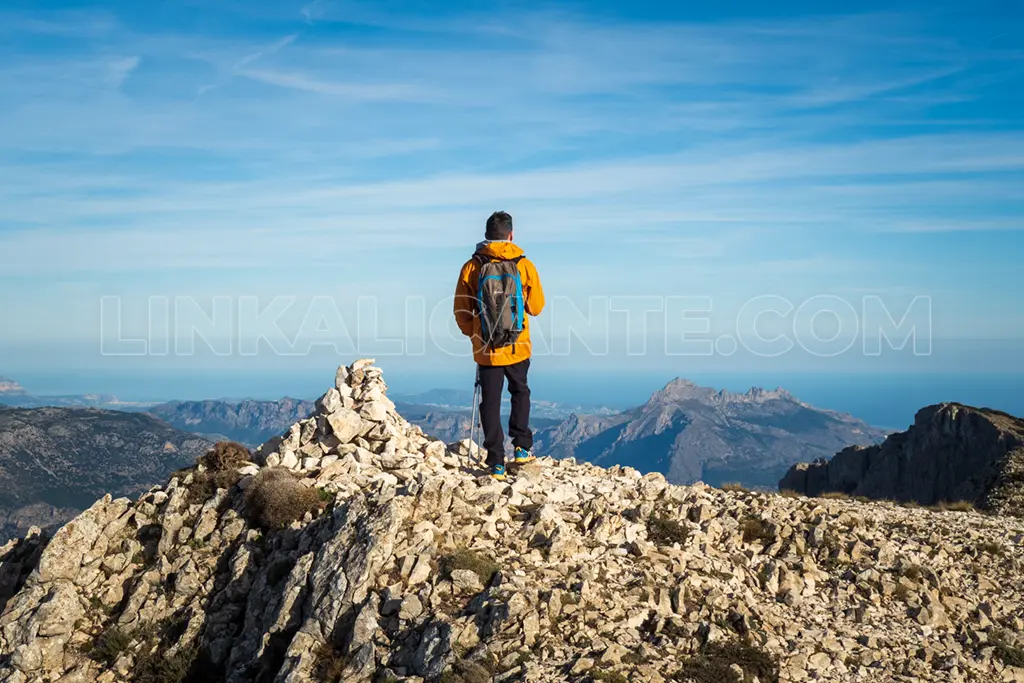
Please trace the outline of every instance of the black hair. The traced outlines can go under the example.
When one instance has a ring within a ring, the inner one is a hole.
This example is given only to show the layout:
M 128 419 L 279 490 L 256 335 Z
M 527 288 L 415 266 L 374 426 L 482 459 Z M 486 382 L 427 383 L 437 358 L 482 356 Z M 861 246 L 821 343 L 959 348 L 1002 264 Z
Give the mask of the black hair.
M 513 229 L 513 223 L 511 215 L 503 211 L 496 211 L 487 219 L 486 226 L 485 238 L 489 240 L 507 240 L 511 236 Z

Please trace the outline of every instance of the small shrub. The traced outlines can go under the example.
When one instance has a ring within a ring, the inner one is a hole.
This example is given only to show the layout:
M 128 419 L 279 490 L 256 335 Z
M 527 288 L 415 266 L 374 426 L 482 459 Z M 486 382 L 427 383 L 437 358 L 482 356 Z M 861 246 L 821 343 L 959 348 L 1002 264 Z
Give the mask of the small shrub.
M 478 662 L 465 660 L 457 660 L 450 668 L 443 672 L 439 683 L 490 683 L 493 679 L 493 675 L 488 669 Z
M 109 667 L 113 666 L 122 655 L 129 650 L 132 640 L 130 635 L 117 626 L 111 626 L 95 639 L 91 648 L 88 653 L 90 658 Z
M 646 661 L 643 655 L 637 652 L 630 651 L 621 657 L 621 662 L 627 665 L 636 666 L 642 664 Z
M 998 556 L 1003 554 L 1003 546 L 997 542 L 991 541 L 986 541 L 978 544 L 977 549 L 981 552 Z
M 1024 648 L 1012 645 L 1008 643 L 1004 634 L 996 632 L 991 638 L 991 642 L 995 647 L 995 654 L 1005 665 L 1017 667 L 1024 667 Z
M 336 649 L 329 644 L 324 643 L 315 651 L 316 663 L 315 670 L 318 681 L 325 683 L 337 683 L 342 680 L 343 673 L 348 664 L 347 658 Z
M 621 673 L 609 671 L 595 671 L 590 674 L 591 680 L 596 682 L 617 683 L 629 683 L 628 679 Z
M 823 499 L 836 500 L 850 500 L 851 496 L 843 492 L 837 491 L 830 491 L 828 492 L 822 493 L 819 497 Z
M 670 518 L 659 515 L 652 515 L 647 521 L 646 526 L 649 540 L 659 546 L 666 545 L 671 545 L 675 543 L 683 544 L 687 538 L 689 533 L 688 527 L 684 524 Z
M 500 570 L 500 566 L 490 558 L 476 551 L 465 549 L 460 549 L 440 557 L 440 566 L 442 575 L 450 576 L 452 571 L 459 570 L 469 570 L 474 572 L 484 584 L 488 584 L 496 573 Z
M 901 575 L 913 581 L 918 581 L 927 574 L 927 570 L 920 565 L 913 564 L 902 567 Z
M 790 498 L 797 498 L 802 497 L 800 493 L 792 489 L 783 489 L 779 491 L 779 495 L 783 497 Z
M 907 602 L 911 596 L 911 590 L 904 584 L 898 583 L 894 590 L 894 597 L 899 600 L 903 602 Z
M 738 641 L 733 642 L 709 644 L 702 654 L 691 657 L 684 661 L 682 667 L 673 677 L 674 681 L 697 683 L 742 683 L 742 679 L 729 668 L 736 663 L 744 672 L 744 679 L 755 676 L 764 683 L 779 683 L 779 663 L 768 653 L 752 646 Z
M 198 653 L 198 648 L 194 647 L 183 648 L 175 654 L 170 656 L 159 651 L 145 653 L 139 657 L 134 668 L 132 683 L 182 683 L 198 679 L 190 675 Z
M 294 522 L 303 519 L 306 513 L 320 509 L 323 504 L 316 489 L 302 485 L 298 479 L 288 470 L 283 468 L 270 468 L 262 471 L 246 493 L 245 506 L 246 517 L 250 523 L 266 530 L 282 529 Z
M 241 477 L 236 470 L 209 470 L 195 473 L 191 484 L 188 489 L 188 502 L 192 504 L 201 503 L 213 497 L 218 489 L 229 489 L 236 484 Z
M 720 485 L 721 490 L 727 491 L 738 492 L 748 492 L 748 489 L 739 482 L 725 482 Z
M 245 446 L 236 442 L 219 442 L 208 452 L 199 458 L 198 463 L 204 466 L 207 470 L 216 471 L 236 470 L 251 459 L 251 453 Z
M 746 543 L 760 542 L 764 545 L 770 545 L 776 541 L 776 534 L 772 524 L 760 518 L 754 517 L 748 517 L 741 522 L 741 527 L 743 534 L 743 541 Z

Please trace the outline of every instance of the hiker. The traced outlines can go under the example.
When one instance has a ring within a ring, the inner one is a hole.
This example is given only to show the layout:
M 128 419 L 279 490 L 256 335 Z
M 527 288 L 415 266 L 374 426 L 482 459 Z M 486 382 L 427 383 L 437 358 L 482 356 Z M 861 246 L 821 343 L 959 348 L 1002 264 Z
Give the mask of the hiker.
M 507 212 L 499 211 L 492 214 L 486 221 L 485 240 L 479 243 L 472 258 L 462 267 L 456 287 L 454 309 L 456 321 L 462 333 L 471 338 L 481 394 L 480 410 L 487 464 L 492 478 L 501 481 L 506 477 L 504 437 L 500 415 L 504 380 L 508 380 L 511 403 L 509 432 L 514 448 L 514 460 L 518 465 L 533 461 L 533 436 L 529 424 L 531 406 L 528 379 L 532 349 L 527 315 L 538 316 L 546 303 L 535 265 L 525 258 L 523 250 L 513 242 L 513 219 Z

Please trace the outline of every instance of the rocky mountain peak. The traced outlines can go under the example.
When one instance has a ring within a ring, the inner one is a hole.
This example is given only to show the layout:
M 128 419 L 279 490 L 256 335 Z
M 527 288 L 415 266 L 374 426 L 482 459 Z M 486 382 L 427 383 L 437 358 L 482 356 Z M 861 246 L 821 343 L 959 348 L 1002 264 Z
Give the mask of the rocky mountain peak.
M 238 446 L 223 446 L 136 501 L 106 497 L 48 539 L 35 532 L 0 549 L 0 679 L 13 682 L 220 681 L 231 683 L 331 681 L 435 683 L 486 681 L 713 680 L 767 683 L 783 680 L 1024 680 L 1024 672 L 1013 663 L 1023 644 L 1022 522 L 966 512 L 937 513 L 894 506 L 669 485 L 662 475 L 545 458 L 511 472 L 511 480 L 498 483 L 483 475 L 471 443 L 447 445 L 427 438 L 394 410 L 380 370 L 364 359 L 339 370 L 335 386 L 317 401 L 316 412 L 251 454 Z
M 967 501 L 980 507 L 1007 514 L 1024 514 L 1024 421 L 1004 412 L 952 403 L 943 403 L 920 409 L 907 431 L 890 435 L 882 444 L 865 448 L 848 448 L 829 459 L 795 465 L 780 483 L 780 487 L 814 495 L 832 491 L 868 497 L 913 502 L 929 505 L 945 502 Z
M 745 393 L 735 393 L 724 389 L 719 390 L 709 387 L 703 387 L 688 379 L 682 378 L 676 378 L 654 393 L 649 401 L 649 405 L 660 405 L 676 403 L 684 401 L 699 401 L 707 404 L 760 403 L 779 400 L 800 403 L 793 395 L 781 388 L 770 390 L 754 386 Z
M 683 378 L 677 378 L 672 380 L 661 389 L 654 393 L 648 403 L 653 405 L 678 402 L 688 400 L 707 400 L 716 394 L 714 389 L 700 386 L 690 380 Z

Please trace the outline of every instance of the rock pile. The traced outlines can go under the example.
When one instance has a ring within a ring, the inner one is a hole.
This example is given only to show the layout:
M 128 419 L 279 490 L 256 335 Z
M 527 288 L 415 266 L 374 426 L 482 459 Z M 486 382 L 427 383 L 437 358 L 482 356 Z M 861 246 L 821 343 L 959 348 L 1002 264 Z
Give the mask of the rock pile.
M 470 443 L 448 447 L 425 436 L 395 413 L 379 369 L 363 360 L 339 371 L 336 386 L 318 401 L 316 414 L 260 448 L 252 462 L 235 462 L 228 448 L 133 501 L 105 497 L 47 541 L 37 534 L 0 548 L 0 681 L 177 683 L 187 681 L 267 682 L 340 681 L 478 682 L 495 681 L 1024 681 L 1024 523 L 1018 519 L 833 500 L 668 485 L 661 475 L 547 459 L 522 467 L 507 483 L 492 482 L 469 456 Z

